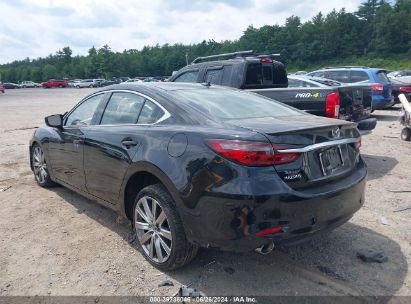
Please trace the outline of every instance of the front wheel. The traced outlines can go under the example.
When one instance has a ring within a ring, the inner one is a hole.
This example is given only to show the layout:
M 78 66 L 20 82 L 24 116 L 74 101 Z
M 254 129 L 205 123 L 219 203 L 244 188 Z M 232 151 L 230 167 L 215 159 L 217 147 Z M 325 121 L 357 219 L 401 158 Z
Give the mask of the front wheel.
M 36 182 L 42 187 L 50 187 L 55 185 L 55 183 L 51 180 L 47 166 L 43 149 L 37 144 L 35 144 L 32 148 L 32 163 L 34 175 Z
M 173 200 L 169 194 L 161 184 L 154 184 L 146 187 L 139 192 L 134 202 L 133 225 L 137 239 L 138 245 L 146 259 L 154 266 L 162 270 L 173 270 L 183 266 L 191 261 L 197 253 L 198 247 L 187 240 L 181 220 L 178 214 Z
M 411 139 L 411 129 L 407 127 L 405 129 L 404 127 L 401 133 L 401 139 L 405 141 L 410 141 Z

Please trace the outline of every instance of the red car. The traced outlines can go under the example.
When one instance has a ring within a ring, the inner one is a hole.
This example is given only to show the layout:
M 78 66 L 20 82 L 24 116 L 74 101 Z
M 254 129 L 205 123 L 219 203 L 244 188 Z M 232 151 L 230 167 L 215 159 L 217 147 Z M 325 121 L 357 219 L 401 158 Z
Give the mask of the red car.
M 54 88 L 52 87 L 67 88 L 68 86 L 68 82 L 65 80 L 58 80 L 52 79 L 50 80 L 41 84 L 43 88 Z
M 4 87 L 2 82 L 0 82 L 0 92 L 4 93 L 5 91 Z

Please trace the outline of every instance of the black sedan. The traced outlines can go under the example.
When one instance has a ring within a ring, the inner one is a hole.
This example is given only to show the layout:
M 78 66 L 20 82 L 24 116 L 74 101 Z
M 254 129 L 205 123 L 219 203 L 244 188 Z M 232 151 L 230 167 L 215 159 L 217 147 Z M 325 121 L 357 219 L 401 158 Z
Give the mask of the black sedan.
M 47 126 L 36 130 L 30 143 L 30 162 L 37 183 L 43 187 L 61 184 L 116 211 L 132 222 L 141 251 L 150 263 L 161 269 L 170 270 L 188 263 L 195 255 L 198 247 L 211 247 L 235 251 L 247 251 L 255 249 L 264 252 L 270 251 L 275 243 L 299 241 L 321 231 L 334 228 L 346 222 L 363 204 L 367 170 L 359 152 L 361 141 L 356 125 L 350 122 L 313 116 L 256 94 L 206 84 L 158 83 L 144 84 L 123 84 L 107 87 L 84 98 L 69 113 L 45 117 Z

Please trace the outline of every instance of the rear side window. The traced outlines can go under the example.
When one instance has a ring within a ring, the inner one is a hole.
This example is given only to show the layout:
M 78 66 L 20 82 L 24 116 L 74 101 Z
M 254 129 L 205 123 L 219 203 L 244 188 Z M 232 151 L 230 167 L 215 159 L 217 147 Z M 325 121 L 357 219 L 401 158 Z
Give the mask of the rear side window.
M 223 69 L 221 68 L 217 69 L 213 69 L 207 70 L 205 80 L 205 82 L 209 83 L 214 84 L 220 85 L 222 83 L 223 73 Z
M 326 78 L 332 79 L 343 83 L 348 83 L 350 82 L 349 75 L 350 70 L 344 70 L 338 71 L 327 71 L 325 77 Z
M 354 82 L 368 81 L 369 79 L 368 74 L 366 72 L 362 71 L 351 71 L 351 82 L 356 83 Z
M 116 92 L 118 93 L 113 93 L 107 105 L 102 117 L 100 125 L 132 124 L 135 124 L 145 101 L 145 98 L 135 94 L 122 92 Z
M 188 71 L 179 76 L 173 81 L 175 82 L 188 82 L 192 83 L 197 82 L 198 75 L 198 71 Z
M 325 72 L 321 71 L 317 71 L 319 72 L 312 72 L 308 74 L 309 76 L 318 77 L 323 77 L 325 76 Z
M 390 81 L 387 76 L 385 71 L 381 71 L 377 72 L 377 79 L 382 83 L 389 83 Z
M 230 86 L 231 82 L 231 78 L 233 67 L 232 65 L 225 65 L 223 69 L 223 75 L 222 79 L 221 84 L 222 85 Z
M 164 114 L 163 110 L 158 106 L 152 102 L 147 100 L 145 103 L 138 119 L 138 123 L 141 124 L 150 124 L 154 123 L 161 118 Z

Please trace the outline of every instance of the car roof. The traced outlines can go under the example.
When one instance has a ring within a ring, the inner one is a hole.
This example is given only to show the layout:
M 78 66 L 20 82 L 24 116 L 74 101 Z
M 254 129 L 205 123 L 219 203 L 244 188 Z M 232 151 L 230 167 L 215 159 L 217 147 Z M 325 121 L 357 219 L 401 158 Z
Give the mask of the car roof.
M 177 90 L 198 89 L 206 89 L 211 87 L 213 88 L 217 87 L 221 88 L 220 86 L 214 85 L 209 86 L 204 84 L 198 83 L 171 82 L 147 82 L 143 83 L 127 82 L 123 82 L 125 83 L 116 84 L 102 88 L 100 91 L 113 90 L 132 90 L 137 91 L 148 90 L 152 90 L 173 91 Z
M 383 68 L 379 68 L 361 67 L 330 67 L 328 68 L 324 68 L 317 70 L 311 72 L 326 71 L 344 70 L 349 70 L 366 71 L 385 71 L 387 70 Z

